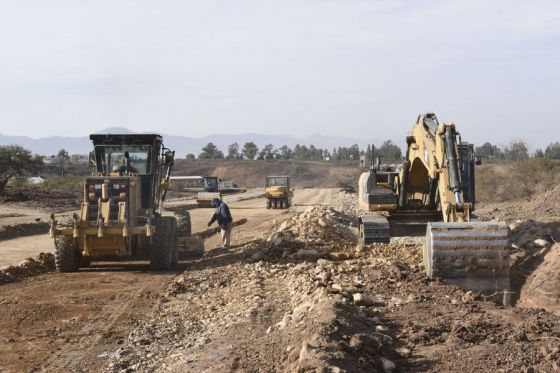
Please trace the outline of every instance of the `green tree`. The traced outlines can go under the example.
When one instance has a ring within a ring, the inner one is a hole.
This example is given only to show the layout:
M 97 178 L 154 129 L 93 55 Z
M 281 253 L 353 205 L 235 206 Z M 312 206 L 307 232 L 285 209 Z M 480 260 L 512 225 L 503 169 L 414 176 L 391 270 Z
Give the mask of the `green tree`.
M 307 148 L 305 145 L 301 145 L 297 144 L 296 145 L 294 148 L 294 156 L 295 160 L 299 161 L 303 161 L 306 160 L 307 156 L 308 149 Z
M 206 146 L 202 148 L 202 152 L 200 153 L 198 158 L 201 159 L 223 159 L 224 157 L 223 153 L 211 142 L 209 142 Z
M 560 144 L 559 142 L 555 142 L 550 144 L 549 144 L 545 150 L 544 155 L 546 158 L 553 159 L 560 159 Z
M 68 159 L 70 158 L 69 155 L 68 151 L 67 151 L 64 149 L 60 149 L 57 154 L 57 157 L 60 158 L 64 159 Z
M 226 159 L 231 160 L 236 160 L 240 158 L 239 147 L 238 143 L 236 142 L 228 146 L 228 154 L 226 158 Z
M 545 154 L 542 149 L 538 148 L 540 149 L 535 150 L 534 155 L 535 158 L 545 158 Z
M 242 155 L 246 158 L 250 160 L 254 160 L 258 152 L 258 148 L 256 144 L 253 142 L 248 142 L 246 143 L 245 143 L 242 151 Z
M 11 178 L 20 176 L 31 175 L 39 172 L 43 163 L 43 157 L 36 155 L 34 155 L 29 151 L 20 146 L 14 145 L 8 146 L 0 146 L 0 194 L 3 194 L 6 185 Z
M 522 141 L 512 141 L 508 146 L 504 148 L 504 155 L 506 159 L 518 162 L 526 160 L 530 157 L 529 156 L 527 145 Z
M 294 155 L 293 151 L 286 145 L 284 145 L 278 149 L 278 152 L 281 159 L 286 160 L 292 159 Z
M 186 155 L 186 159 L 189 160 L 195 160 L 195 155 L 193 153 L 189 153 Z
M 477 156 L 478 156 L 482 159 L 503 159 L 504 155 L 502 151 L 499 147 L 488 142 L 485 142 L 484 144 L 480 146 L 475 148 L 475 152 Z
M 274 157 L 273 144 L 266 144 L 262 149 L 259 154 L 258 159 L 263 160 L 269 160 L 274 159 Z
M 399 146 L 393 144 L 391 140 L 387 140 L 377 149 L 375 151 L 375 158 L 380 157 L 381 161 L 390 160 L 390 161 L 399 160 L 402 158 L 402 152 Z

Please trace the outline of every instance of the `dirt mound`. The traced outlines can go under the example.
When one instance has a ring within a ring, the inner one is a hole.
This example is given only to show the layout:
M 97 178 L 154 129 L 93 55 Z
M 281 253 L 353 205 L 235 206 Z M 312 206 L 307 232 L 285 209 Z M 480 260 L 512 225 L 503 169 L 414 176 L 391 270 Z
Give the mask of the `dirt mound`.
M 40 234 L 47 233 L 49 229 L 49 223 L 42 221 L 38 221 L 35 223 L 29 223 L 13 225 L 4 226 L 0 226 L 0 240 L 8 239 L 30 235 Z
M 489 219 L 496 219 L 512 222 L 516 220 L 529 220 L 529 219 L 546 222 L 560 220 L 560 186 L 558 186 L 540 193 L 535 194 L 529 201 L 521 201 L 502 203 L 490 203 L 480 204 L 480 211 L 478 212 L 482 218 Z
M 29 277 L 55 270 L 54 255 L 50 253 L 40 253 L 35 259 L 31 258 L 28 258 L 19 263 L 18 266 L 11 266 L 0 271 L 0 284 L 10 283 Z
M 29 207 L 47 209 L 53 212 L 60 212 L 78 209 L 80 208 L 81 198 L 80 199 L 81 191 L 80 187 L 75 190 L 57 190 L 38 187 L 27 186 L 17 187 L 7 186 L 2 197 L 0 195 L 0 202 L 9 203 L 19 203 Z
M 510 231 L 511 255 L 510 266 L 510 277 L 511 289 L 513 293 L 512 297 L 514 302 L 519 301 L 525 307 L 529 307 L 533 303 L 522 301 L 527 287 L 535 284 L 531 280 L 533 272 L 548 271 L 548 265 L 545 257 L 554 243 L 560 239 L 560 222 L 540 222 L 532 220 L 518 220 L 509 225 Z M 541 307 L 547 308 L 546 304 L 543 303 Z M 557 294 L 556 298 L 560 300 L 560 295 Z
M 352 219 L 334 208 L 322 206 L 314 206 L 296 214 L 291 218 L 274 227 L 273 233 L 268 236 L 264 248 L 253 256 L 253 260 L 272 259 L 303 260 L 313 261 L 320 258 L 347 259 L 353 254 L 356 243 L 356 237 L 349 227 L 352 223 Z
M 560 244 L 554 244 L 544 256 L 542 262 L 528 277 L 522 289 L 518 306 L 522 307 L 537 308 L 543 308 L 560 316 Z

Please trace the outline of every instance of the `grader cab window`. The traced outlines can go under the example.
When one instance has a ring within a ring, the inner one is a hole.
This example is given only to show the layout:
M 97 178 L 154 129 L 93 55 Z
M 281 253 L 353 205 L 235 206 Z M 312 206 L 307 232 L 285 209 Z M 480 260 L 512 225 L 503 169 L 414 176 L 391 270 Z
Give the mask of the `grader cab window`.
M 288 179 L 283 177 L 269 177 L 271 178 L 267 178 L 267 186 L 288 186 Z
M 98 171 L 106 174 L 111 172 L 115 167 L 124 166 L 125 164 L 125 156 L 127 153 L 131 168 L 140 175 L 145 175 L 150 173 L 150 169 L 149 165 L 150 159 L 151 146 L 147 145 L 134 146 L 96 146 L 96 151 L 98 163 Z

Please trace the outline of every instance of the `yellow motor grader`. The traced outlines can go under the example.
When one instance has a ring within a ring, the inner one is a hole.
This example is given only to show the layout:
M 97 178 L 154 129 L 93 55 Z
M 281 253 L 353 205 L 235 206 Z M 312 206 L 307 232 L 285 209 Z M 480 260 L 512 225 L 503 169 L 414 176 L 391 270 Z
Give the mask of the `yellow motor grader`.
M 359 238 L 362 243 L 389 242 L 392 228 L 404 222 L 424 222 L 427 226 L 423 253 L 425 269 L 428 277 L 441 277 L 463 288 L 490 294 L 502 294 L 505 298 L 499 302 L 507 303 L 509 288 L 509 267 L 508 228 L 505 222 L 495 221 L 486 222 L 478 221 L 473 214 L 475 207 L 475 165 L 480 163 L 474 155 L 473 145 L 462 142 L 454 124 L 440 123 L 434 113 L 419 115 L 410 135 L 406 139 L 407 145 L 406 154 L 403 164 L 398 166 L 381 166 L 379 160 L 374 164 L 372 155 L 372 165 L 369 171 L 361 174 L 358 187 L 359 209 L 371 212 L 359 217 Z
M 54 240 L 56 268 L 62 272 L 73 272 L 82 267 L 87 267 L 93 258 L 97 260 L 115 257 L 125 257 L 137 259 L 148 258 L 152 270 L 170 270 L 177 262 L 177 221 L 175 217 L 162 215 L 164 202 L 174 159 L 175 152 L 164 147 L 162 137 L 156 134 L 95 134 L 90 136 L 94 146 L 91 163 L 96 166 L 96 172 L 84 179 L 82 183 L 83 196 L 80 213 L 74 213 L 70 222 L 57 222 L 55 215 L 51 214 L 50 235 Z M 187 216 L 185 232 L 190 232 L 190 218 Z

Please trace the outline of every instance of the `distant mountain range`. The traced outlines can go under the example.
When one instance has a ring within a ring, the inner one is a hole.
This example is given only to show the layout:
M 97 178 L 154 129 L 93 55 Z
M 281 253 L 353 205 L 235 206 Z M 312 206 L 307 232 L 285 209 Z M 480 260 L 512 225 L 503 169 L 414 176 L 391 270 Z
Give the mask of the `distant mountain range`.
M 214 134 L 199 138 L 162 134 L 166 147 L 176 150 L 178 156 L 183 157 L 189 153 L 198 154 L 210 141 L 226 154 L 229 145 L 236 142 L 242 147 L 247 142 L 253 141 L 260 148 L 267 144 L 272 144 L 276 147 L 287 145 L 292 147 L 297 144 L 329 149 L 340 146 L 350 146 L 357 143 L 362 149 L 373 142 L 377 147 L 386 139 L 360 139 L 348 137 L 332 136 L 326 136 L 319 134 L 299 138 L 289 135 L 268 135 L 253 133 L 245 133 L 241 134 Z M 92 146 L 88 136 L 80 137 L 65 137 L 59 136 L 40 138 L 35 139 L 27 136 L 12 136 L 0 134 L 0 145 L 20 145 L 34 153 L 47 156 L 55 154 L 63 148 L 71 154 L 83 154 L 88 153 Z M 111 127 L 99 131 L 96 133 L 135 133 L 129 129 L 118 127 Z M 397 141 L 392 141 L 399 145 Z

